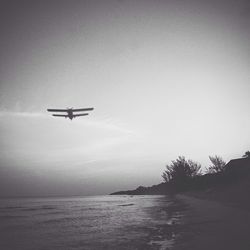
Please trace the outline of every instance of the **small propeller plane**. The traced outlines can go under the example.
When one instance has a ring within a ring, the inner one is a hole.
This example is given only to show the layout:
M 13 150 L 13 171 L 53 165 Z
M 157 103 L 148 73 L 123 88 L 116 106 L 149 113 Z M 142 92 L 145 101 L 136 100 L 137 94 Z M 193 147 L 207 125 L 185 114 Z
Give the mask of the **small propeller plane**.
M 85 116 L 89 114 L 87 113 L 74 114 L 74 112 L 80 112 L 91 111 L 95 108 L 82 108 L 78 109 L 69 108 L 65 109 L 47 109 L 48 112 L 65 112 L 68 114 L 51 114 L 56 117 L 60 117 L 69 118 L 71 120 L 76 117 L 83 116 Z

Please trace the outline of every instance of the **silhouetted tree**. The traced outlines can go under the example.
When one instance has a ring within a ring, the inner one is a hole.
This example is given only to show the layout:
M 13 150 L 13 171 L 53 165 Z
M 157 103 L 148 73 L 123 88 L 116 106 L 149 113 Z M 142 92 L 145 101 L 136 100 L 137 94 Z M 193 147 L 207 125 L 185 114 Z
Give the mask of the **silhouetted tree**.
M 244 155 L 241 157 L 250 157 L 250 151 L 246 151 Z
M 222 158 L 222 157 L 216 155 L 213 157 L 214 156 L 209 156 L 209 158 L 212 163 L 212 166 L 211 164 L 207 170 L 206 168 L 206 173 L 214 173 L 223 172 L 225 169 L 226 163 Z
M 185 183 L 185 182 L 193 177 L 201 174 L 201 165 L 191 160 L 186 160 L 184 156 L 180 156 L 169 165 L 166 165 L 166 169 L 163 173 L 162 176 L 165 182 L 173 182 L 177 184 L 180 183 Z

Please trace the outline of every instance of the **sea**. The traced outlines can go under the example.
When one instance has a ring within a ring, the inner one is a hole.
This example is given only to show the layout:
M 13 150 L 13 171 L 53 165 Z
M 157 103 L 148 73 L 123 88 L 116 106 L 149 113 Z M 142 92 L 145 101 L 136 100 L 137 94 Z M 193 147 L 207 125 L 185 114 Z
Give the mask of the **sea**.
M 0 249 L 7 250 L 60 250 L 88 250 L 103 249 L 107 250 L 112 249 L 172 249 L 178 234 L 176 227 L 181 221 L 183 213 L 180 205 L 174 197 L 157 195 L 133 196 L 126 195 L 122 196 L 114 196 L 109 195 L 105 196 L 68 197 L 48 198 L 22 198 L 0 199 Z

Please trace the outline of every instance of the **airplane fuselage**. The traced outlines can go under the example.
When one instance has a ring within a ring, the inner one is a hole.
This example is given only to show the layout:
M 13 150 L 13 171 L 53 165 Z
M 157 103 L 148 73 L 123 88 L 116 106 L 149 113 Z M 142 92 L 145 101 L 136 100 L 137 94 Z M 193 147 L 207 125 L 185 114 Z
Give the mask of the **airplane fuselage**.
M 71 121 L 74 117 L 73 114 L 73 110 L 72 109 L 68 109 L 67 111 L 68 115 L 68 117 Z

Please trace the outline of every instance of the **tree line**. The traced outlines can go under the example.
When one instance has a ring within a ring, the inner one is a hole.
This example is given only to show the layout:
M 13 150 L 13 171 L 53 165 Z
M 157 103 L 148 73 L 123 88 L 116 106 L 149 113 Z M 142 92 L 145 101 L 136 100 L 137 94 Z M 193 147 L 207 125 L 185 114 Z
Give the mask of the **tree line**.
M 166 165 L 166 168 L 162 175 L 163 179 L 164 179 L 165 183 L 171 184 L 173 186 L 178 189 L 185 189 L 189 184 L 190 186 L 190 180 L 194 179 L 202 175 L 201 166 L 201 164 L 192 160 L 187 160 L 184 156 L 180 156 L 175 160 L 173 160 L 170 164 Z M 209 157 L 211 164 L 205 170 L 205 174 L 210 174 L 208 175 L 215 174 L 222 174 L 226 169 L 226 163 L 222 158 L 221 156 L 216 155 L 214 156 L 209 156 Z M 250 157 L 250 151 L 246 151 L 244 155 L 241 157 Z

